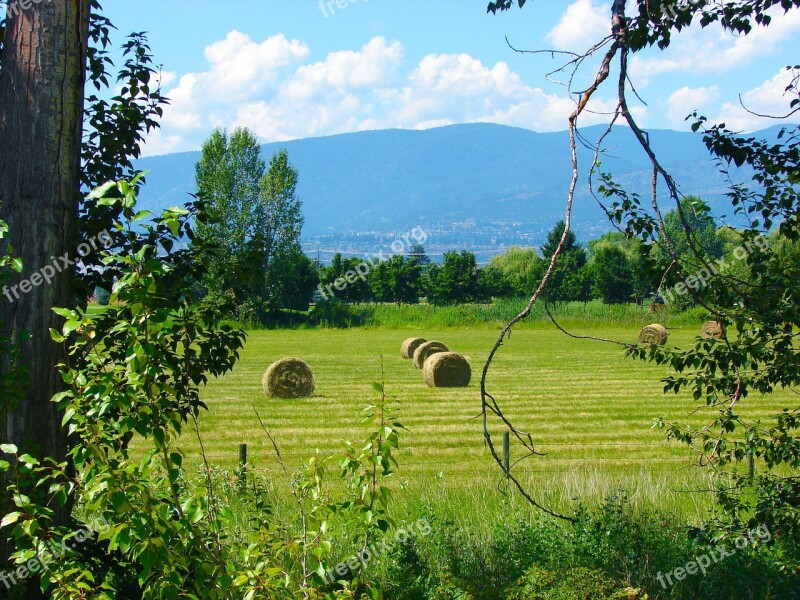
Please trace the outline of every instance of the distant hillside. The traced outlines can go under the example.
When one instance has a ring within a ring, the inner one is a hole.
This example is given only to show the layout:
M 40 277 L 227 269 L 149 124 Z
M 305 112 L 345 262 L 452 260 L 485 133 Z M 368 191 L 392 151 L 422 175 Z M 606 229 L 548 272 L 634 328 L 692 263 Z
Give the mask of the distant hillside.
M 460 222 L 465 235 L 471 230 L 514 228 L 532 232 L 538 239 L 562 214 L 571 171 L 567 133 L 543 133 L 493 124 L 462 124 L 423 131 L 393 130 L 363 132 L 265 145 L 262 150 L 265 161 L 277 148 L 287 148 L 290 160 L 300 171 L 299 193 L 304 200 L 304 239 L 371 232 L 389 233 L 407 230 L 418 225 L 432 229 Z M 698 135 L 664 130 L 650 132 L 651 141 L 663 164 L 672 172 L 684 192 L 699 195 L 714 205 L 723 199 L 724 184 Z M 184 202 L 194 187 L 194 165 L 199 155 L 198 151 L 141 159 L 136 167 L 151 170 L 141 200 L 152 211 Z M 630 189 L 648 195 L 652 169 L 627 127 L 617 127 L 604 144 L 610 152 L 602 158 L 602 170 L 610 170 Z M 575 224 L 580 239 L 591 238 L 609 227 L 582 176 L 576 197 Z M 584 138 L 594 141 L 605 129 L 599 126 L 583 129 Z M 592 152 L 581 145 L 579 154 L 584 172 L 590 164 Z

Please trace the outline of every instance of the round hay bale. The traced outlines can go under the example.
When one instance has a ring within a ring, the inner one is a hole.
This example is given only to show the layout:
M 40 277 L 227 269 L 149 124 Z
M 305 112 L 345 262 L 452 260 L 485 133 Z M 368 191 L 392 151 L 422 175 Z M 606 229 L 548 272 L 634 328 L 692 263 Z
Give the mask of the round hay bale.
M 435 341 L 429 341 L 420 345 L 414 352 L 413 357 L 413 361 L 415 368 L 421 369 L 428 357 L 434 354 L 442 352 L 449 352 L 449 348 L 443 343 Z
M 430 387 L 468 387 L 471 377 L 471 368 L 466 358 L 460 354 L 453 352 L 438 352 L 425 359 L 422 371 L 425 383 Z
M 723 339 L 724 333 L 723 329 L 720 323 L 716 321 L 712 320 L 704 323 L 701 329 L 701 337 L 705 339 L 714 339 L 719 340 Z
M 668 331 L 662 324 L 652 324 L 645 327 L 640 331 L 638 339 L 639 343 L 644 344 L 651 344 L 664 345 L 668 338 Z
M 285 399 L 307 397 L 311 395 L 315 388 L 315 379 L 309 366 L 302 360 L 295 358 L 284 358 L 272 364 L 266 371 L 262 380 L 262 386 L 267 396 Z
M 423 338 L 412 337 L 407 339 L 402 343 L 401 348 L 401 357 L 405 359 L 412 359 L 415 351 L 418 347 L 427 341 Z

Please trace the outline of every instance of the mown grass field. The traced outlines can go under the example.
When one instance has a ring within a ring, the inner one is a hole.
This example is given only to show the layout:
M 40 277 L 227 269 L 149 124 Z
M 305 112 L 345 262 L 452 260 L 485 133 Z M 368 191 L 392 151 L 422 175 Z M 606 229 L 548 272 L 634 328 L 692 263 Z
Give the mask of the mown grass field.
M 478 382 L 481 369 L 499 332 L 491 329 L 361 329 L 339 330 L 303 329 L 250 332 L 241 360 L 230 375 L 211 382 L 202 395 L 210 410 L 200 420 L 200 432 L 209 462 L 225 467 L 235 467 L 238 443 L 248 443 L 251 468 L 276 470 L 269 442 L 258 424 L 255 409 L 276 438 L 288 465 L 296 466 L 317 450 L 327 455 L 341 450 L 344 440 L 361 440 L 365 432 L 360 423 L 362 408 L 377 398 L 371 383 L 380 380 L 382 363 L 387 390 L 398 405 L 403 424 L 410 430 L 402 435 L 398 481 L 416 498 L 457 505 L 461 498 L 480 504 L 500 481 L 500 471 L 483 445 Z M 693 518 L 705 511 L 710 496 L 687 491 L 707 488 L 706 476 L 683 446 L 666 441 L 663 432 L 650 428 L 654 417 L 701 419 L 703 412 L 687 417 L 696 406 L 688 396 L 663 396 L 659 379 L 667 373 L 663 368 L 632 361 L 618 346 L 569 338 L 552 328 L 518 330 L 500 351 L 490 372 L 489 389 L 515 424 L 532 433 L 537 449 L 547 454 L 518 464 L 517 470 L 538 498 L 556 507 L 577 499 L 596 500 L 624 488 L 633 501 Z M 399 357 L 401 340 L 412 335 L 441 340 L 470 359 L 474 377 L 468 389 L 429 389 L 412 363 Z M 260 377 L 272 361 L 294 355 L 307 361 L 315 371 L 317 388 L 313 397 L 300 400 L 277 400 L 263 396 Z M 778 394 L 768 398 L 748 397 L 743 413 L 764 416 L 790 403 L 788 397 Z M 573 332 L 629 341 L 636 339 L 637 326 L 585 326 Z M 669 344 L 689 344 L 698 329 L 687 326 L 672 328 Z M 199 445 L 195 435 L 185 435 L 182 443 L 190 461 L 199 462 Z M 512 446 L 512 461 L 521 457 L 521 448 Z M 501 428 L 491 428 L 499 445 Z

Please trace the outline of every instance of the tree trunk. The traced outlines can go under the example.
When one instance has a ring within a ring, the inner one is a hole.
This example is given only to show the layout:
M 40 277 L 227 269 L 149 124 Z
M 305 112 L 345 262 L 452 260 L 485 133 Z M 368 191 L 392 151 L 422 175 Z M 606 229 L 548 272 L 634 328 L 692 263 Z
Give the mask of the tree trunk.
M 80 197 L 80 150 L 84 95 L 84 83 L 89 22 L 89 0 L 12 1 L 7 7 L 8 20 L 0 73 L 0 219 L 7 221 L 13 255 L 22 258 L 24 270 L 5 285 L 0 296 L 0 334 L 10 335 L 21 352 L 18 362 L 4 361 L 0 368 L 25 374 L 21 398 L 12 405 L 0 398 L 1 438 L 33 456 L 63 459 L 66 453 L 66 433 L 61 426 L 61 417 L 50 398 L 64 386 L 54 367 L 65 359 L 62 350 L 50 339 L 49 328 L 59 329 L 63 320 L 52 312 L 52 308 L 74 306 L 75 267 L 65 263 L 76 259 L 77 222 Z M 63 523 L 67 510 L 57 516 Z

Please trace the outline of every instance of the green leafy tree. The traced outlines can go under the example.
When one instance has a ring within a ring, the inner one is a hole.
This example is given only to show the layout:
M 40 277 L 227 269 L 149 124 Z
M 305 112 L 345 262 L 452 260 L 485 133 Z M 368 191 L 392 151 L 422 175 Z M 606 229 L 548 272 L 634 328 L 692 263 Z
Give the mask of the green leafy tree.
M 407 254 L 410 260 L 412 260 L 421 267 L 423 271 L 425 270 L 430 263 L 430 258 L 427 254 L 423 245 L 419 243 L 414 243 L 409 249 Z
M 103 306 L 108 306 L 110 297 L 110 292 L 104 288 L 100 287 L 96 287 L 95 293 L 97 300 L 98 305 Z
M 502 279 L 496 287 L 494 296 L 512 295 L 518 297 L 529 297 L 538 284 L 543 269 L 541 265 L 542 259 L 534 248 L 525 248 L 518 246 L 512 246 L 506 252 L 491 259 L 488 266 L 489 274 L 493 274 L 493 278 Z
M 319 288 L 322 300 L 335 300 L 346 303 L 365 303 L 374 300 L 372 279 L 374 275 L 374 271 L 379 262 L 374 257 L 366 261 L 356 257 L 343 258 L 340 253 L 336 253 L 333 258 L 331 266 L 321 269 Z
M 335 293 L 333 287 L 337 279 L 341 278 L 344 273 L 342 254 L 337 252 L 333 257 L 330 266 L 320 266 L 320 270 L 319 279 L 320 281 L 318 289 L 320 297 L 319 301 L 332 300 Z
M 595 291 L 595 274 L 591 264 L 587 263 L 579 268 L 573 280 L 574 289 L 576 293 L 575 300 L 582 302 L 586 304 L 596 296 Z
M 605 304 L 617 304 L 630 302 L 633 292 L 633 272 L 627 255 L 621 248 L 615 245 L 606 244 L 599 247 L 594 254 L 592 263 L 595 290 Z
M 437 305 L 456 304 L 469 302 L 474 300 L 478 292 L 478 270 L 474 254 L 467 251 L 450 251 L 445 253 L 442 266 L 433 265 L 429 271 L 430 279 L 428 297 L 431 302 Z
M 721 258 L 725 250 L 726 239 L 720 235 L 708 205 L 696 196 L 688 196 L 680 201 L 680 206 L 672 209 L 664 217 L 664 230 L 669 241 L 670 251 L 665 240 L 659 240 L 657 247 L 651 254 L 652 258 L 658 260 L 664 268 L 664 262 L 668 265 L 673 253 L 682 264 L 684 270 L 699 268 L 704 260 L 715 260 Z
M 382 302 L 392 302 L 398 305 L 416 303 L 419 299 L 419 286 L 421 278 L 421 269 L 415 258 L 407 259 L 400 255 L 395 255 L 388 260 L 380 263 L 372 272 L 370 276 L 370 282 L 375 299 Z
M 291 250 L 278 258 L 273 266 L 271 273 L 275 276 L 275 280 L 271 287 L 273 296 L 280 307 L 296 311 L 308 311 L 312 296 L 319 282 L 319 276 L 315 265 L 303 252 L 296 250 Z
M 598 249 L 610 245 L 614 246 L 624 252 L 626 260 L 631 272 L 631 280 L 632 296 L 636 301 L 638 305 L 647 297 L 652 297 L 661 282 L 661 272 L 653 269 L 647 254 L 653 247 L 644 244 L 640 238 L 635 236 L 628 236 L 622 232 L 615 231 L 603 234 L 600 238 L 589 242 L 589 261 L 593 266 Z
M 487 266 L 477 269 L 476 285 L 471 301 L 488 304 L 495 298 L 509 297 L 510 293 L 510 289 L 505 280 L 498 271 Z
M 203 280 L 210 292 L 220 294 L 231 288 L 240 301 L 250 296 L 253 270 L 247 272 L 247 244 L 257 233 L 255 222 L 259 200 L 259 184 L 265 169 L 257 139 L 247 129 L 238 128 L 230 135 L 223 129 L 217 128 L 202 146 L 201 157 L 195 166 L 195 177 L 199 196 L 208 201 L 210 221 L 199 225 L 197 234 L 211 250 L 207 257 L 208 273 Z
M 296 193 L 299 172 L 289 163 L 287 151 L 281 150 L 271 157 L 268 169 L 260 157 L 260 149 L 256 137 L 247 129 L 238 128 L 231 134 L 217 128 L 203 145 L 201 158 L 196 165 L 196 179 L 199 195 L 209 203 L 210 221 L 198 227 L 198 236 L 208 250 L 203 258 L 209 266 L 204 282 L 209 292 L 216 295 L 232 293 L 237 302 L 237 317 L 264 322 L 271 311 L 277 311 L 285 305 L 287 284 L 283 279 L 281 267 L 291 263 L 301 252 L 299 238 L 303 222 L 301 202 Z
M 269 311 L 281 308 L 282 300 L 281 288 L 286 286 L 280 283 L 283 277 L 281 265 L 302 253 L 299 241 L 303 223 L 302 203 L 296 192 L 299 176 L 298 171 L 289 163 L 287 150 L 281 149 L 271 157 L 267 173 L 260 179 L 258 199 L 253 211 L 252 236 L 247 242 L 247 255 L 251 267 L 248 271 L 254 296 L 262 300 Z
M 664 217 L 664 231 L 666 238 L 662 235 L 653 243 L 647 256 L 650 263 L 646 268 L 652 272 L 664 274 L 661 293 L 676 310 L 683 310 L 696 304 L 697 296 L 687 293 L 674 293 L 678 285 L 687 285 L 692 277 L 713 265 L 722 257 L 725 249 L 725 239 L 718 234 L 718 229 L 706 203 L 694 196 L 688 196 L 680 201 L 679 206 L 669 211 Z M 699 285 L 696 291 L 702 295 L 705 291 L 705 278 L 703 274 L 703 285 Z

